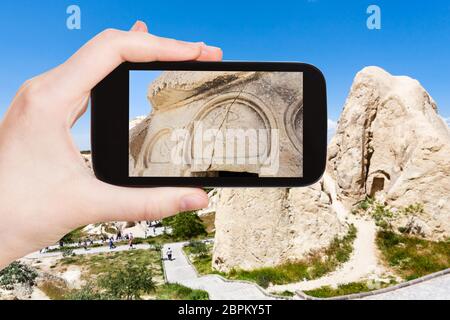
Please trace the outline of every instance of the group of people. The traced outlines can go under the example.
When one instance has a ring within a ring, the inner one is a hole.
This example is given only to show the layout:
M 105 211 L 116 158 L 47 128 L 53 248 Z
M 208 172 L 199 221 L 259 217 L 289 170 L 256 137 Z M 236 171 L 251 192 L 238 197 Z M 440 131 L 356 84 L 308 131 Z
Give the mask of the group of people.
M 108 237 L 107 235 L 103 234 L 99 240 L 103 245 L 107 242 L 110 250 L 116 249 L 116 242 L 123 241 L 128 241 L 129 249 L 134 249 L 134 237 L 132 233 L 128 233 L 124 235 L 119 230 L 116 235 Z M 79 239 L 77 243 L 73 243 L 67 244 L 61 239 L 58 244 L 60 249 L 68 246 L 73 247 L 77 246 L 78 247 L 87 250 L 95 244 L 95 242 L 91 237 L 84 239 Z M 153 228 L 153 233 L 156 234 L 156 230 L 157 224 L 154 222 L 147 222 L 148 227 L 145 231 L 145 238 L 147 238 L 150 228 Z M 51 249 L 48 247 L 45 248 L 40 250 L 40 253 L 46 253 Z
M 124 237 L 121 232 L 122 231 L 119 231 L 116 236 L 116 240 L 112 235 L 109 239 L 109 246 L 110 250 L 112 250 L 116 248 L 115 242 L 126 240 L 128 241 L 129 250 L 130 249 L 134 249 L 134 245 L 133 240 L 134 242 L 134 237 L 132 233 L 126 234 Z
M 78 247 L 83 248 L 88 251 L 88 247 L 94 245 L 94 240 L 90 238 L 86 238 L 88 239 L 79 239 L 77 245 Z M 60 240 L 59 243 L 59 248 L 62 249 L 67 245 L 64 242 L 64 240 Z M 44 249 L 40 251 L 48 251 L 48 248 L 46 248 Z
M 90 238 L 87 239 L 83 240 L 84 241 L 80 240 L 79 239 L 78 245 L 79 247 L 83 247 L 87 251 L 89 246 L 93 246 L 94 244 L 94 240 Z

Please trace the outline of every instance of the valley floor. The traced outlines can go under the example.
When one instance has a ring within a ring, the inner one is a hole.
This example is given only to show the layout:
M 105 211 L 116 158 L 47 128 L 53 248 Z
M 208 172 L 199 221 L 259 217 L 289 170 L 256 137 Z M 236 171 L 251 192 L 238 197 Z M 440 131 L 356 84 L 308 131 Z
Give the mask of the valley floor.
M 228 300 L 234 300 L 239 299 L 246 300 L 281 299 L 276 296 L 254 284 L 246 282 L 233 280 L 228 280 L 216 275 L 210 275 L 198 276 L 196 271 L 183 252 L 183 246 L 187 243 L 173 243 L 165 245 L 163 253 L 169 248 L 173 251 L 174 259 L 171 261 L 165 260 L 164 265 L 167 281 L 170 283 L 178 283 L 194 289 L 199 289 L 207 291 L 210 295 L 210 299 L 215 300 L 223 299 Z M 449 273 L 413 285 L 366 297 L 363 299 L 378 299 L 401 300 L 405 299 L 416 300 L 421 300 L 425 299 L 434 300 L 450 300 L 450 273 Z M 340 269 L 332 274 L 316 280 L 314 285 L 309 282 L 311 288 L 316 288 L 325 284 L 338 283 L 346 283 L 345 280 L 350 281 L 356 281 L 375 271 L 372 267 L 369 258 L 368 263 L 360 261 L 366 255 L 362 252 L 355 251 L 356 253 L 350 261 Z M 351 268 L 361 263 L 368 268 L 364 273 Z M 299 284 L 287 285 L 286 288 L 276 288 L 278 293 L 281 289 L 292 290 L 297 289 L 302 283 Z M 344 276 L 343 281 L 338 281 L 338 276 Z M 296 296 L 292 299 L 301 300 L 301 296 Z M 351 276 L 352 270 L 354 271 L 354 276 Z M 364 224 L 366 228 L 369 225 Z

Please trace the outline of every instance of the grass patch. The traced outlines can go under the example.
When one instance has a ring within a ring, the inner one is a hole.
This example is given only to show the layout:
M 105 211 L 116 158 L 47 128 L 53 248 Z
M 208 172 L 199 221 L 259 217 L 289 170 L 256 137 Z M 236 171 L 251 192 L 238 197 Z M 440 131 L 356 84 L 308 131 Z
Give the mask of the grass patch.
M 196 290 L 177 284 L 165 284 L 156 288 L 156 299 L 159 300 L 209 300 L 209 296 L 207 292 L 202 290 Z
M 350 294 L 363 293 L 385 288 L 392 285 L 396 284 L 395 280 L 388 283 L 380 282 L 375 283 L 373 282 L 354 282 L 346 284 L 339 285 L 336 289 L 329 286 L 324 286 L 313 290 L 303 291 L 307 295 L 319 298 L 329 298 L 350 295 Z
M 296 293 L 286 290 L 282 292 L 277 292 L 273 294 L 275 295 L 285 297 L 294 297 Z
M 160 261 L 160 252 L 155 250 L 150 250 L 137 249 L 118 252 L 113 252 L 91 255 L 82 255 L 64 258 L 59 261 L 60 266 L 76 265 L 82 267 L 85 272 L 82 273 L 84 278 L 95 277 L 110 272 L 114 272 L 124 268 L 129 261 L 134 265 L 141 266 L 145 266 L 153 270 L 153 274 L 161 279 L 163 274 Z
M 74 300 L 89 300 L 110 299 L 104 293 L 104 289 L 101 285 L 101 281 L 104 276 L 110 276 L 113 280 L 118 271 L 130 270 L 130 265 L 144 267 L 152 271 L 153 280 L 155 280 L 155 291 L 145 297 L 145 299 L 176 300 L 209 300 L 208 292 L 201 290 L 195 290 L 176 284 L 163 284 L 163 277 L 162 264 L 159 250 L 136 250 L 138 249 L 120 252 L 112 252 L 93 255 L 74 256 L 61 259 L 57 267 L 64 268 L 70 265 L 76 265 L 82 268 L 82 277 L 90 284 L 80 290 L 70 290 L 65 286 L 58 282 L 48 281 L 43 283 L 40 287 L 43 292 L 53 300 L 73 299 Z
M 83 241 L 84 239 L 89 237 L 89 235 L 84 231 L 85 225 L 74 230 L 68 234 L 64 236 L 61 240 L 65 243 L 75 243 L 79 241 Z
M 199 241 L 214 238 L 214 233 L 207 233 L 209 234 L 205 234 L 189 238 L 177 237 L 172 236 L 174 235 L 168 234 L 164 234 L 154 237 L 148 238 L 144 240 L 143 239 L 143 243 L 147 243 L 159 247 L 165 244 L 186 241 Z
M 63 280 L 48 280 L 39 284 L 38 288 L 43 292 L 52 300 L 64 300 L 66 296 L 70 291 L 66 284 Z
M 183 247 L 183 250 L 189 259 L 196 269 L 198 274 L 203 275 L 212 274 L 216 274 L 226 276 L 226 274 L 215 270 L 212 267 L 212 245 L 206 245 L 208 251 L 206 254 L 202 254 L 198 255 L 192 252 L 194 251 L 192 247 L 188 245 Z
M 450 240 L 438 242 L 434 242 L 419 238 L 405 235 L 401 235 L 393 232 L 384 230 L 378 232 L 376 241 L 384 259 L 400 276 L 406 280 L 411 280 L 439 271 L 450 268 Z
M 249 271 L 243 270 L 233 270 L 228 274 L 228 278 L 252 281 L 257 283 L 265 289 L 271 284 L 278 285 L 296 282 L 300 281 L 304 279 L 310 280 L 315 279 L 335 270 L 341 264 L 349 260 L 353 247 L 353 242 L 356 237 L 357 231 L 355 227 L 351 224 L 348 234 L 342 238 L 335 238 L 329 246 L 324 250 L 312 253 L 309 258 L 295 262 L 289 262 L 276 267 L 270 267 L 257 269 Z
M 252 270 L 232 270 L 227 274 L 218 272 L 212 269 L 212 261 L 211 246 L 207 255 L 193 255 L 189 246 L 185 247 L 184 250 L 197 270 L 198 274 L 219 274 L 229 279 L 236 280 L 244 280 L 254 282 L 266 289 L 270 284 L 278 285 L 296 282 L 306 279 L 308 280 L 315 279 L 335 270 L 341 264 L 349 260 L 353 247 L 353 242 L 356 237 L 357 231 L 355 227 L 351 224 L 348 234 L 342 238 L 335 238 L 332 242 L 326 249 L 312 253 L 308 258 L 300 261 L 286 263 L 276 267 L 269 267 Z

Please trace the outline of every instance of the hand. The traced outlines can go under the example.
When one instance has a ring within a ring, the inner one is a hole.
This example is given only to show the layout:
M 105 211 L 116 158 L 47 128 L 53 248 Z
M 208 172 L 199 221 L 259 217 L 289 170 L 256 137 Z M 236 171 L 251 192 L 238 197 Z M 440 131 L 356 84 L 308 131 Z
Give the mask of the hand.
M 91 175 L 74 143 L 70 133 L 71 127 L 86 110 L 91 89 L 124 61 L 136 62 L 197 60 L 214 61 L 223 59 L 221 50 L 201 43 L 188 43 L 154 36 L 148 33 L 145 23 L 137 22 L 130 31 L 106 30 L 90 41 L 65 63 L 50 71 L 26 82 L 18 92 L 0 125 L 0 270 L 16 259 L 36 250 L 54 244 L 67 233 L 80 226 L 107 221 L 133 221 L 156 220 L 180 212 L 200 209 L 207 206 L 208 198 L 203 190 L 183 188 L 131 189 L 108 185 L 97 180 Z

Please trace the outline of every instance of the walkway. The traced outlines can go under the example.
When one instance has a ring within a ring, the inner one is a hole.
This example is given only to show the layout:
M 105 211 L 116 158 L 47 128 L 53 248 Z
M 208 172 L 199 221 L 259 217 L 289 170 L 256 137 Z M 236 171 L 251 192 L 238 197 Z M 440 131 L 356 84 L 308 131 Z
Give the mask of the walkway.
M 128 245 L 123 245 L 111 250 L 108 246 L 89 248 L 86 250 L 83 248 L 78 249 L 74 249 L 73 252 L 77 255 L 82 255 L 95 254 L 126 251 L 130 250 Z M 55 252 L 43 253 L 37 252 L 30 254 L 22 259 L 40 259 L 54 257 L 61 257 L 63 253 L 59 251 Z M 148 244 L 139 244 L 137 245 L 133 245 L 134 249 L 149 249 L 153 247 Z
M 398 289 L 397 290 L 377 295 L 363 298 L 369 300 L 450 300 L 450 274 L 442 276 L 419 283 L 411 286 Z
M 273 298 L 263 293 L 260 288 L 253 284 L 236 281 L 231 281 L 229 282 L 216 275 L 197 276 L 196 271 L 187 259 L 182 250 L 182 248 L 185 243 L 176 243 L 165 245 L 163 249 L 164 254 L 170 247 L 173 253 L 173 261 L 164 260 L 164 267 L 168 283 L 177 283 L 191 288 L 204 290 L 208 292 L 211 300 L 268 300 Z

